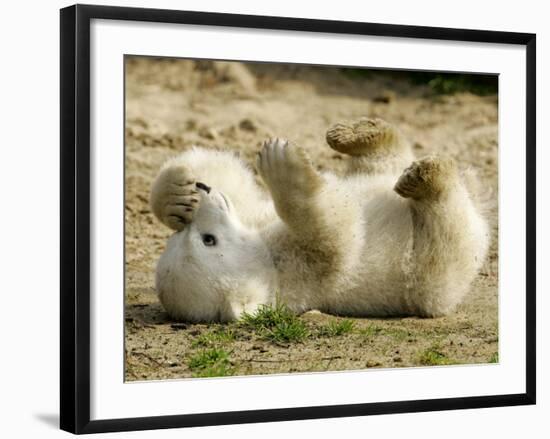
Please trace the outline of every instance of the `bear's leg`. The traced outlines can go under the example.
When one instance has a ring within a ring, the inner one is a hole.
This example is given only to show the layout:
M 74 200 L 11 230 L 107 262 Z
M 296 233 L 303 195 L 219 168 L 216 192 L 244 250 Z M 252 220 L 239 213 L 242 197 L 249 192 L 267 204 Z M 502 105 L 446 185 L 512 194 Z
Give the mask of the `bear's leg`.
M 330 128 L 327 132 L 326 137 L 327 142 L 332 149 L 349 156 L 348 161 L 348 174 L 367 173 L 367 174 L 400 173 L 414 159 L 409 145 L 394 126 L 378 118 L 361 118 L 349 123 L 339 123 Z
M 271 192 L 277 212 L 284 221 L 291 224 L 298 222 L 314 208 L 312 199 L 320 190 L 324 182 L 322 177 L 314 168 L 310 162 L 304 150 L 298 146 L 292 145 L 285 139 L 275 138 L 264 142 L 262 150 L 258 157 L 257 164 L 260 174 Z
M 229 152 L 210 150 L 199 148 L 193 148 L 166 162 L 154 182 L 151 191 L 150 202 L 153 212 L 161 222 L 176 231 L 182 230 L 192 219 L 200 204 L 200 198 L 197 191 L 197 183 L 202 183 L 208 187 L 213 187 L 221 192 L 231 200 L 241 220 L 246 223 L 249 216 L 253 216 L 254 210 L 249 206 L 267 207 L 265 196 L 255 182 L 252 172 L 233 154 Z
M 258 169 L 272 196 L 277 214 L 286 225 L 279 238 L 273 240 L 279 245 L 301 258 L 298 262 L 289 258 L 290 263 L 298 263 L 300 267 L 307 267 L 303 275 L 321 276 L 325 279 L 345 266 L 350 266 L 359 260 L 358 253 L 362 240 L 361 206 L 349 194 L 343 185 L 329 184 L 326 175 L 319 174 L 309 160 L 303 149 L 282 139 L 271 139 L 265 142 L 257 162 Z
M 488 248 L 489 233 L 487 224 L 474 205 L 470 195 L 461 181 L 456 165 L 452 160 L 433 157 L 428 157 L 413 163 L 400 176 L 394 188 L 399 195 L 410 200 L 410 208 L 413 225 L 413 243 L 406 275 L 409 280 L 407 301 L 413 313 L 425 316 L 436 316 L 448 314 L 462 300 L 483 262 Z

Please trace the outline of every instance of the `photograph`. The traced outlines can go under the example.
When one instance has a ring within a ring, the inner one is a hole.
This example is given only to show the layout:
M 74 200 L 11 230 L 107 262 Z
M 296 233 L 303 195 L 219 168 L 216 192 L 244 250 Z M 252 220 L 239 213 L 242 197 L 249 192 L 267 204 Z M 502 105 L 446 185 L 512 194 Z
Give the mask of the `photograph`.
M 352 66 L 336 66 L 124 55 L 124 234 L 125 272 L 124 323 L 124 375 L 125 382 L 275 374 L 313 373 L 418 367 L 444 367 L 499 363 L 498 182 L 499 131 L 498 74 L 400 70 Z

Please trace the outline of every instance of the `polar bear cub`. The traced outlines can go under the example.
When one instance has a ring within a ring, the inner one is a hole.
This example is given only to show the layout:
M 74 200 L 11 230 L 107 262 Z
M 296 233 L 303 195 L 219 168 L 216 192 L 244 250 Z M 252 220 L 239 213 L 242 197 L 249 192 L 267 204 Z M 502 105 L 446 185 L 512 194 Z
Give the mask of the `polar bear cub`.
M 340 315 L 357 316 L 440 316 L 451 312 L 464 297 L 486 256 L 489 240 L 489 229 L 453 160 L 432 156 L 415 161 L 408 144 L 393 126 L 379 119 L 363 118 L 349 124 L 337 124 L 327 132 L 327 141 L 331 148 L 347 155 L 348 171 L 344 177 L 317 171 L 302 148 L 283 139 L 266 139 L 258 157 L 257 169 L 268 189 L 264 191 L 255 183 L 252 171 L 232 153 L 194 148 L 169 161 L 163 166 L 152 187 L 151 206 L 158 219 L 176 232 L 170 238 L 157 266 L 156 286 L 160 301 L 172 317 L 189 321 L 227 321 L 238 319 L 243 312 L 253 313 L 260 305 L 281 301 L 297 314 L 312 309 Z

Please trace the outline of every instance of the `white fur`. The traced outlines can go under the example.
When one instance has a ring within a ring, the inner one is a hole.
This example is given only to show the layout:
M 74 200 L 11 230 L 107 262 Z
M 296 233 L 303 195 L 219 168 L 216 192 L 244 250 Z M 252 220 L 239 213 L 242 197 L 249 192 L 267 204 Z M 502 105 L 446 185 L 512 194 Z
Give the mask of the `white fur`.
M 155 213 L 165 223 L 178 231 L 169 240 L 157 268 L 157 290 L 163 306 L 175 318 L 193 321 L 227 321 L 239 318 L 243 311 L 252 312 L 260 305 L 281 301 L 298 313 L 313 309 L 342 315 L 367 316 L 413 315 L 436 316 L 450 313 L 463 298 L 485 258 L 489 239 L 488 227 L 459 178 L 449 181 L 446 195 L 434 200 L 418 200 L 400 197 L 393 189 L 400 174 L 390 167 L 382 173 L 351 173 L 346 177 L 316 173 L 298 148 L 280 140 L 268 141 L 257 164 L 269 190 L 271 197 L 256 184 L 251 170 L 231 153 L 194 148 L 169 161 L 162 169 L 153 189 L 152 202 Z M 186 224 L 175 225 L 165 218 L 171 212 L 191 196 L 199 197 L 191 212 L 188 206 L 182 214 Z M 172 189 L 185 186 L 176 179 L 203 182 L 212 187 L 210 194 L 198 189 L 173 198 Z M 216 246 L 204 246 L 202 239 L 203 234 L 211 234 L 217 237 Z

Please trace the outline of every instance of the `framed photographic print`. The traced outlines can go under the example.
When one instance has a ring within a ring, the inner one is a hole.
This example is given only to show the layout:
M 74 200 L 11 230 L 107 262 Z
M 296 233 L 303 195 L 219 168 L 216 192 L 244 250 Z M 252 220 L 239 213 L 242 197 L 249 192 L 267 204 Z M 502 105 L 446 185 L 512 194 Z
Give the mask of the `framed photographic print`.
M 61 428 L 74 433 L 85 433 L 535 404 L 535 34 L 195 12 L 79 5 L 61 11 Z

